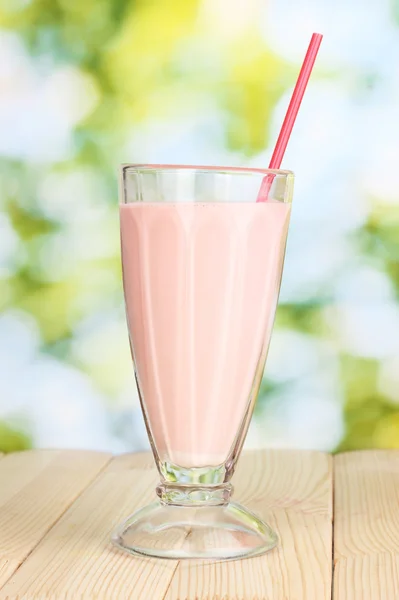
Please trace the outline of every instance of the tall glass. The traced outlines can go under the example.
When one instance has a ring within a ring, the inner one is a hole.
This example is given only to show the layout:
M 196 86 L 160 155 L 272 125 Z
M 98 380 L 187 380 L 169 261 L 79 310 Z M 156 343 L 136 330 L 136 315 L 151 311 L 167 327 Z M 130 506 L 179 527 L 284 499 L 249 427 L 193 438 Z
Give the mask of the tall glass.
M 131 349 L 144 419 L 160 479 L 156 492 L 157 501 L 138 511 L 119 527 L 113 537 L 114 544 L 135 554 L 177 559 L 188 558 L 234 559 L 263 553 L 277 545 L 277 535 L 252 512 L 231 500 L 233 488 L 230 482 L 248 429 L 264 368 L 279 292 L 290 213 L 294 176 L 290 171 L 159 165 L 124 165 L 122 169 L 120 217 L 124 292 Z M 265 176 L 271 184 L 268 202 L 255 202 Z

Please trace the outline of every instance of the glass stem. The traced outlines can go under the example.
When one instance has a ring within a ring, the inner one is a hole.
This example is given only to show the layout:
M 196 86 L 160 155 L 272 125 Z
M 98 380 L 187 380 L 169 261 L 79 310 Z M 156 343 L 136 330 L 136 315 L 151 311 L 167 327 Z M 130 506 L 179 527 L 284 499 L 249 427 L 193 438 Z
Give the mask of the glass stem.
M 233 487 L 230 483 L 226 483 L 219 485 L 192 485 L 171 483 L 161 483 L 156 487 L 156 492 L 162 504 L 176 506 L 186 506 L 191 507 L 227 505 L 233 492 Z

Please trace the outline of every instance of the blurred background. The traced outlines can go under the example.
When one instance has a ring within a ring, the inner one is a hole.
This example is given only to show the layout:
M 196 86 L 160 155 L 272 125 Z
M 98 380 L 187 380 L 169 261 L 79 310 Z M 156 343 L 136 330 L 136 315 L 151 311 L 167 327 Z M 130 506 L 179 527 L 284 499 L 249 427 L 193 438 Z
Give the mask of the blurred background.
M 265 376 L 246 447 L 274 446 L 338 450 L 369 447 L 399 447 L 399 0 L 99 0 L 0 0 L 0 451 L 35 447 L 72 447 L 124 451 L 148 447 L 133 377 L 124 313 L 119 252 L 117 173 L 119 162 L 155 162 L 267 166 L 311 33 L 319 30 L 326 36 L 283 165 L 295 171 L 297 179 L 281 297 Z

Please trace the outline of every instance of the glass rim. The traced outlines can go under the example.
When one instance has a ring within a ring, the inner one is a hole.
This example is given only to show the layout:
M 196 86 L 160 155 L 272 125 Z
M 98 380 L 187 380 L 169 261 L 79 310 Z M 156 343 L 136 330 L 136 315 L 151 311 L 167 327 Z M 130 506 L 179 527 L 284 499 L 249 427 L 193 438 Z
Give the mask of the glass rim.
M 138 173 L 142 172 L 157 171 L 169 172 L 178 171 L 188 171 L 213 172 L 223 174 L 238 174 L 246 175 L 250 174 L 257 175 L 267 175 L 269 174 L 287 177 L 294 177 L 294 172 L 290 170 L 261 168 L 243 167 L 196 165 L 166 164 L 122 163 L 120 167 L 122 174 L 130 170 Z

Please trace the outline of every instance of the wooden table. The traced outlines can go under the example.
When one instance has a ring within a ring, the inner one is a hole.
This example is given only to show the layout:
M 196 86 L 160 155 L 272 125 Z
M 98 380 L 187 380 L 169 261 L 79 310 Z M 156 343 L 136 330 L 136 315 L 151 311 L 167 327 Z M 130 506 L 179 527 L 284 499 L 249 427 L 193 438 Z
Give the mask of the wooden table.
M 200 561 L 173 561 L 136 558 L 120 552 L 110 545 L 109 536 L 115 525 L 130 513 L 153 498 L 157 476 L 150 454 L 141 454 L 112 457 L 106 454 L 75 451 L 32 451 L 0 457 L 0 600 L 104 599 L 129 600 L 346 600 L 395 600 L 399 598 L 399 451 L 368 451 L 343 454 L 333 458 L 326 454 L 308 451 L 270 451 L 243 453 L 234 481 L 237 498 L 269 521 L 279 534 L 281 542 L 279 548 L 262 557 L 234 562 L 207 563 Z

